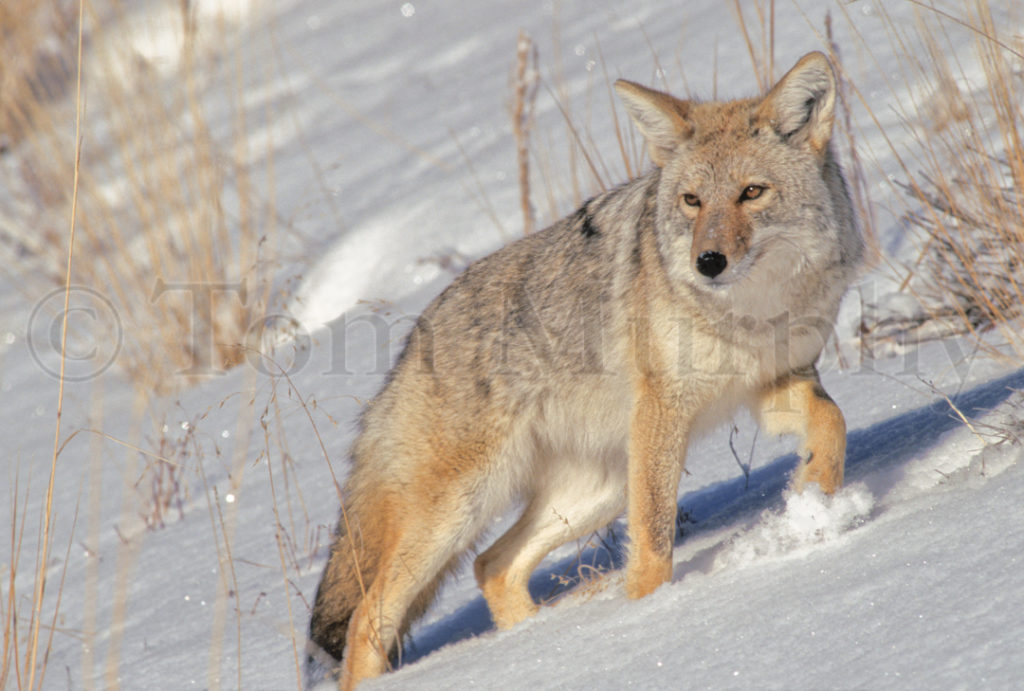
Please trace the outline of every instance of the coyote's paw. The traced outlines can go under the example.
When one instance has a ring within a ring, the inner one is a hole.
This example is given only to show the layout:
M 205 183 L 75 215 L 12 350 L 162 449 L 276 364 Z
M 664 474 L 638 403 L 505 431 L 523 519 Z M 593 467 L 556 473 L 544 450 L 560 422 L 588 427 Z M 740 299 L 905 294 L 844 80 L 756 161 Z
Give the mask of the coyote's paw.
M 791 485 L 794 491 L 801 494 L 808 483 L 817 484 L 825 495 L 832 495 L 842 487 L 844 475 L 844 460 L 842 450 L 838 453 L 824 453 L 801 455 L 801 462 L 794 474 Z

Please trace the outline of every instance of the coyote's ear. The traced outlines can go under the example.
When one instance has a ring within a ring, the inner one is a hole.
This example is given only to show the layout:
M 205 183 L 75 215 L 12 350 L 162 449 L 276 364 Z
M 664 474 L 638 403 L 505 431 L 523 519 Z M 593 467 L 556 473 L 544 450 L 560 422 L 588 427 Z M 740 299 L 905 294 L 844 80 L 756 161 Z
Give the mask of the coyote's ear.
M 659 167 L 663 167 L 681 141 L 690 137 L 693 133 L 693 125 L 688 121 L 689 104 L 662 92 L 656 91 L 628 81 L 619 79 L 614 85 L 630 116 L 646 140 L 652 161 Z
M 802 57 L 790 71 L 772 88 L 759 107 L 759 115 L 782 136 L 794 144 L 808 144 L 820 155 L 825 149 L 830 139 L 833 125 L 837 89 L 835 75 L 827 58 L 820 52 L 813 52 Z

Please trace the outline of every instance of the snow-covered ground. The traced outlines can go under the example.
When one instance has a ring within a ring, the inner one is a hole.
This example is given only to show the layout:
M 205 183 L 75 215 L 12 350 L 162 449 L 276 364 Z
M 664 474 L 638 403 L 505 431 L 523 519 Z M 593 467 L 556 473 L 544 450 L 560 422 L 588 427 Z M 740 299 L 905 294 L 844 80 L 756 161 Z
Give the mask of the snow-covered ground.
M 746 96 L 758 87 L 731 4 L 712 0 L 686 2 L 393 2 L 308 0 L 261 4 L 225 3 L 225 12 L 200 12 L 201 20 L 231 22 L 237 43 L 209 49 L 223 58 L 243 57 L 253 139 L 273 144 L 275 209 L 289 231 L 288 267 L 299 286 L 290 307 L 310 337 L 286 380 L 246 366 L 142 408 L 116 366 L 66 389 L 58 464 L 43 636 L 60 599 L 45 688 L 296 688 L 308 615 L 339 505 L 333 478 L 343 476 L 358 410 L 380 385 L 410 320 L 464 265 L 521 233 L 508 82 L 520 27 L 534 37 L 545 83 L 569 93 L 575 119 L 586 124 L 609 163 L 618 155 L 604 72 L 704 97 Z M 849 431 L 847 486 L 834 497 L 786 492 L 792 444 L 756 437 L 751 421 L 741 418 L 733 444 L 752 470 L 746 479 L 729 448 L 728 429 L 694 445 L 679 492 L 687 520 L 674 556 L 674 581 L 640 602 L 626 600 L 618 571 L 565 591 L 558 579 L 581 562 L 610 565 L 601 540 L 564 546 L 543 563 L 532 584 L 537 598 L 562 595 L 512 632 L 495 632 L 469 570 L 460 571 L 412 633 L 400 668 L 366 688 L 1018 688 L 1024 675 L 1024 466 L 1021 446 L 994 443 L 993 428 L 1021 429 L 1023 374 L 979 355 L 968 341 L 945 340 L 885 359 L 862 358 L 855 341 L 860 305 L 880 300 L 891 288 L 883 263 L 850 294 L 822 368 L 825 386 L 845 412 Z M 17 550 L 5 538 L 0 565 L 16 564 L 15 604 L 24 623 L 31 605 L 43 494 L 50 465 L 57 395 L 52 311 L 37 311 L 11 282 L 0 288 L 0 387 L 8 404 L 0 409 L 7 491 L 0 492 L 0 515 L 26 517 Z M 915 134 L 899 122 L 910 98 L 879 7 L 862 1 L 778 3 L 775 31 L 777 73 L 821 43 L 827 8 L 850 76 L 896 145 L 912 156 Z M 896 261 L 909 250 L 886 176 L 900 172 L 873 121 L 858 106 L 854 120 L 879 218 L 882 250 Z M 540 88 L 535 132 L 560 184 L 561 212 L 572 208 L 565 130 L 550 91 Z M 150 459 L 134 446 L 180 461 L 181 503 L 170 508 L 161 529 L 148 531 L 140 515 L 151 515 Z M 158 21 L 135 38 L 139 55 L 171 72 L 177 35 Z M 970 33 L 947 25 L 966 74 L 972 75 Z M 230 113 L 212 89 L 203 96 L 224 117 L 212 130 L 230 132 Z M 886 6 L 897 25 L 914 21 L 911 2 Z M 612 543 L 625 533 L 617 523 L 602 539 Z M 622 165 L 611 165 L 613 182 L 623 179 Z M 999 19 L 1021 19 L 999 7 Z M 964 426 L 954 408 L 977 424 Z

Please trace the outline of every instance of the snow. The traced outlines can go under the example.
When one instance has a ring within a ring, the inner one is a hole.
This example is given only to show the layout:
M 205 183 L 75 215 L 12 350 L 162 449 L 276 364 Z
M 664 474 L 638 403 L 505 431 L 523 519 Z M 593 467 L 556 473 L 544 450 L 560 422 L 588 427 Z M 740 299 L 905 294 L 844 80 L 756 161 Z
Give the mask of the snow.
M 273 155 L 276 210 L 288 229 L 287 269 L 298 286 L 289 308 L 308 338 L 285 379 L 250 364 L 143 407 L 116 366 L 66 388 L 44 621 L 49 623 L 62 592 L 44 688 L 288 688 L 297 686 L 308 615 L 339 506 L 334 478 L 343 476 L 357 414 L 381 384 L 412 318 L 467 263 L 517 236 L 520 223 L 508 102 L 518 28 L 525 28 L 539 46 L 542 77 L 557 90 L 559 69 L 574 109 L 621 180 L 601 61 L 611 74 L 703 96 L 739 97 L 757 86 L 729 3 L 601 2 L 248 2 L 198 3 L 200 22 L 228 21 L 237 41 L 205 49 L 245 59 L 244 92 L 256 134 Z M 679 498 L 688 518 L 674 555 L 674 580 L 639 602 L 625 599 L 618 561 L 598 540 L 564 546 L 545 561 L 531 583 L 536 598 L 557 598 L 511 632 L 495 632 L 468 568 L 462 568 L 411 634 L 400 669 L 366 685 L 367 689 L 503 688 L 1014 688 L 1024 674 L 1024 532 L 1021 528 L 1024 451 L 964 426 L 956 410 L 973 421 L 1005 429 L 1024 374 L 978 354 L 968 341 L 948 339 L 875 360 L 861 358 L 854 335 L 863 296 L 880 303 L 891 285 L 884 266 L 872 269 L 844 304 L 836 335 L 844 367 L 832 348 L 823 363 L 824 385 L 843 409 L 849 429 L 847 487 L 829 499 L 812 488 L 798 496 L 785 488 L 795 461 L 791 442 L 757 438 L 749 479 L 730 456 L 726 429 L 693 446 Z M 0 564 L 17 572 L 15 601 L 23 621 L 29 611 L 57 401 L 51 321 L 29 323 L 33 307 L 11 283 L 1 286 L 0 388 L 10 403 L 0 411 L 8 492 L 0 492 L 0 516 L 26 516 L 20 551 L 0 547 Z M 900 125 L 900 100 L 911 96 L 876 6 L 859 2 L 829 5 L 850 74 L 898 145 L 913 148 L 915 134 Z M 171 75 L 181 39 L 166 14 L 179 3 L 133 5 L 132 51 Z M 783 69 L 819 43 L 825 3 L 806 3 L 801 11 L 783 2 L 776 10 L 776 65 Z M 144 455 L 164 441 L 160 453 L 181 461 L 184 489 L 154 531 L 141 520 L 151 494 Z M 572 209 L 564 129 L 550 93 L 541 88 L 535 132 L 550 132 L 549 155 L 563 213 Z M 900 172 L 869 117 L 858 107 L 853 115 L 879 210 L 889 206 L 886 176 Z M 579 560 L 612 570 L 567 590 L 557 582 Z M 910 252 L 899 223 L 880 214 L 881 244 L 888 252 Z M 755 442 L 752 422 L 740 418 L 735 444 L 741 456 Z M 969 34 L 952 32 L 964 63 L 972 59 Z M 212 131 L 230 133 L 232 110 L 224 104 Z M 910 3 L 887 8 L 898 23 L 914 19 Z M 904 297 L 890 297 L 892 311 L 915 311 Z M 207 84 L 204 98 L 215 107 L 224 96 Z M 263 163 L 254 153 L 253 174 L 268 184 Z M 621 520 L 602 539 L 622 541 Z

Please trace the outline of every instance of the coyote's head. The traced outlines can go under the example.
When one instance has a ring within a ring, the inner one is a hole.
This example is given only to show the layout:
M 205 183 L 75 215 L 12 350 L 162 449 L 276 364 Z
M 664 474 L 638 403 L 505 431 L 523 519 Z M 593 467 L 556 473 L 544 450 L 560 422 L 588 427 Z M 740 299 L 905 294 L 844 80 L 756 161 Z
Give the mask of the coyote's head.
M 756 283 L 785 280 L 795 272 L 859 259 L 859 238 L 844 240 L 843 233 L 855 235 L 848 197 L 829 145 L 835 112 L 836 82 L 831 66 L 823 53 L 806 54 L 763 98 L 709 103 L 686 101 L 620 79 L 615 86 L 630 115 L 645 138 L 653 162 L 662 169 L 658 198 L 658 244 L 670 276 L 700 290 L 725 289 L 756 275 Z

